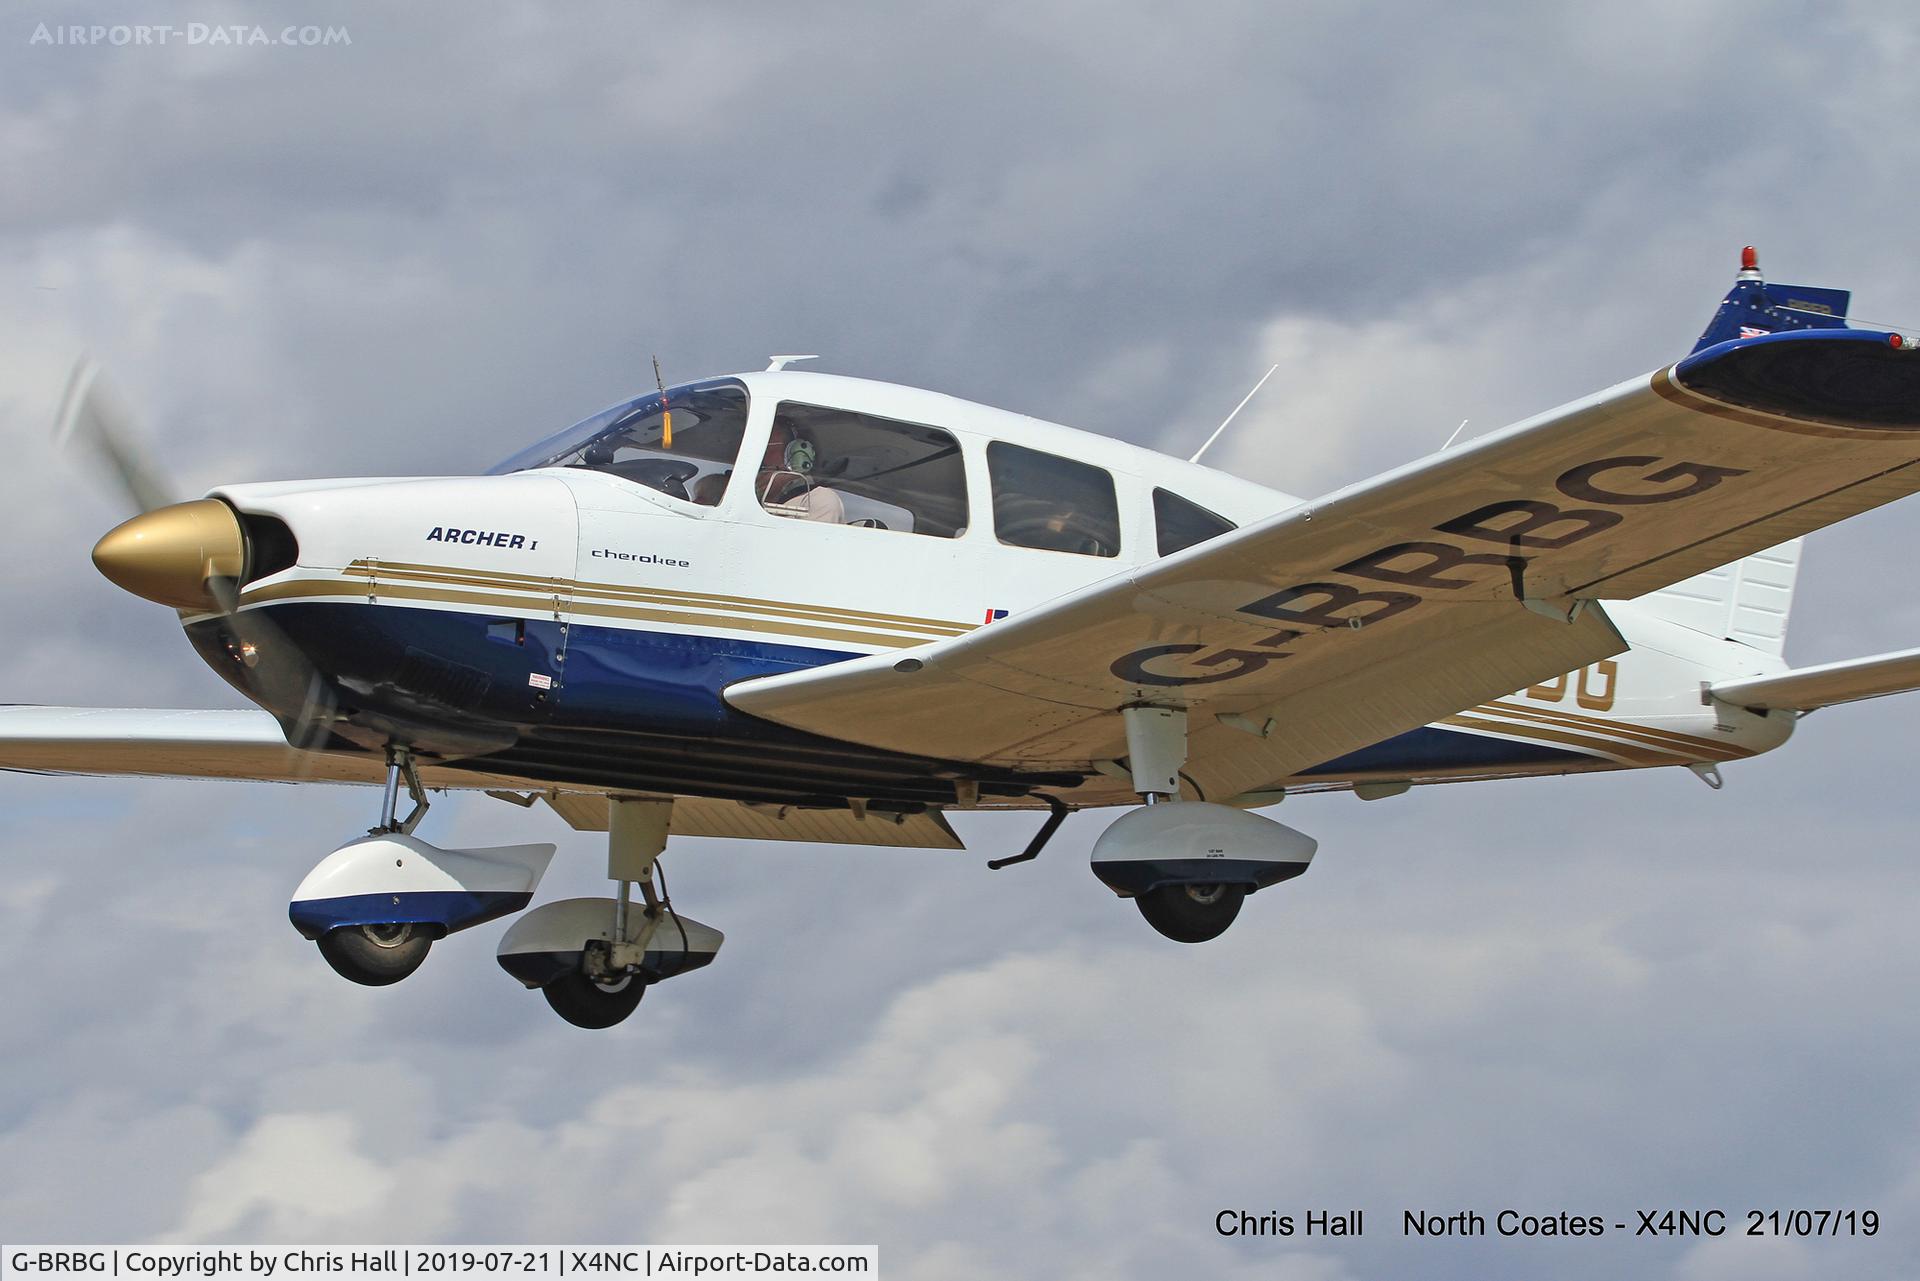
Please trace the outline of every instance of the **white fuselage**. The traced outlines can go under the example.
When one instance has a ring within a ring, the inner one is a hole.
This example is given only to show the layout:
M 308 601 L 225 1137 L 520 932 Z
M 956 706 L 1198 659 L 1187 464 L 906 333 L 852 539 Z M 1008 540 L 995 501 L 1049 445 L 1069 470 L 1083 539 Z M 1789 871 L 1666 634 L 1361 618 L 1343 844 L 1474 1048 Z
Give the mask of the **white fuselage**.
M 737 463 L 705 465 L 677 491 L 708 481 L 705 503 L 650 487 L 612 469 L 562 465 L 496 476 L 246 485 L 214 491 L 244 513 L 283 520 L 298 543 L 298 562 L 248 583 L 241 603 L 326 632 L 372 617 L 396 647 L 447 682 L 486 680 L 492 718 L 615 732 L 628 728 L 693 737 L 738 729 L 718 694 L 725 681 L 942 640 L 1160 557 L 1156 488 L 1237 526 L 1295 507 L 1295 497 L 1121 442 L 908 387 L 805 373 L 741 374 L 747 405 Z M 1272 786 L 1317 788 L 1375 781 L 1492 777 L 1671 764 L 1710 764 L 1771 749 L 1789 735 L 1790 716 L 1762 716 L 1705 702 L 1701 683 L 1780 670 L 1779 658 L 1678 624 L 1643 603 L 1606 606 L 1631 648 L 1623 654 Z M 826 478 L 845 524 L 773 509 L 760 459 L 779 455 L 776 410 L 791 403 L 935 429 L 954 441 L 960 466 L 948 510 L 965 512 L 939 535 L 876 524 L 911 524 L 907 510 Z M 1003 538 L 1013 506 L 997 487 L 988 448 L 999 442 L 1084 465 L 1111 477 L 1118 531 L 1065 546 L 1014 545 Z M 344 682 L 370 700 L 403 696 L 416 709 L 443 695 L 400 688 L 423 677 L 360 672 Z M 464 627 L 499 645 L 441 661 L 433 646 Z M 1114 779 L 1092 774 L 1078 795 L 1083 804 L 1133 799 Z

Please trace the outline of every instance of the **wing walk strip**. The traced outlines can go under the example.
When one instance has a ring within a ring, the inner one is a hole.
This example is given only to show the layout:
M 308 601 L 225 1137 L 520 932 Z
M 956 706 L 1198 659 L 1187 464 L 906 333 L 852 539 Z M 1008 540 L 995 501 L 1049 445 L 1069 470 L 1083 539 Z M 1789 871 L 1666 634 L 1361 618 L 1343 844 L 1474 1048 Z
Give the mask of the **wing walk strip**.
M 1577 748 L 1632 765 L 1654 766 L 1740 759 L 1753 754 L 1746 750 L 1676 732 L 1633 727 L 1616 722 L 1564 713 L 1549 713 L 1496 701 L 1444 719 L 1439 724 Z
M 405 563 L 356 561 L 338 578 L 306 578 L 244 591 L 241 604 L 348 595 L 487 607 L 521 612 L 532 606 L 548 611 L 626 620 L 672 623 L 900 648 L 960 635 L 975 629 L 973 624 L 786 602 Z

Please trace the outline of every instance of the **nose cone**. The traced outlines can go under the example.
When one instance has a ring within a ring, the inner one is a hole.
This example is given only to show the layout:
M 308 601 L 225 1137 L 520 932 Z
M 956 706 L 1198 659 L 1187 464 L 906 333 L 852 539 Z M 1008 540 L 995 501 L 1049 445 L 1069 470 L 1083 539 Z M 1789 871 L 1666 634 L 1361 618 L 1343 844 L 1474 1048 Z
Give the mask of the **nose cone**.
M 244 572 L 245 540 L 234 512 L 222 501 L 208 499 L 157 508 L 130 519 L 107 533 L 96 545 L 91 555 L 98 570 L 116 586 L 147 599 L 186 611 L 211 611 L 222 608 L 210 585 L 214 579 L 238 580 Z

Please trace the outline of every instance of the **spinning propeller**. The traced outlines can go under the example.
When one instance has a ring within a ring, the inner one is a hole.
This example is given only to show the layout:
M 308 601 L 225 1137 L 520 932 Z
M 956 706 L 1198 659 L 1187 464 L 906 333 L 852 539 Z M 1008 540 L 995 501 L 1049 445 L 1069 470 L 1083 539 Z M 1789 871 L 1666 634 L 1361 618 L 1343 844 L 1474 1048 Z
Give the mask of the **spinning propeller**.
M 326 744 L 337 710 L 322 674 L 280 628 L 256 610 L 240 610 L 240 590 L 250 579 L 257 539 L 249 533 L 243 518 L 218 498 L 179 502 L 177 490 L 144 448 L 132 414 L 91 357 L 81 357 L 70 376 L 55 425 L 56 444 L 85 453 L 92 467 L 105 473 L 139 513 L 109 531 L 93 548 L 92 559 L 102 575 L 126 591 L 176 609 L 182 616 L 218 616 L 222 642 L 235 663 L 247 670 L 234 683 L 274 695 L 273 706 L 300 705 L 299 713 L 280 722 L 290 746 L 313 751 Z

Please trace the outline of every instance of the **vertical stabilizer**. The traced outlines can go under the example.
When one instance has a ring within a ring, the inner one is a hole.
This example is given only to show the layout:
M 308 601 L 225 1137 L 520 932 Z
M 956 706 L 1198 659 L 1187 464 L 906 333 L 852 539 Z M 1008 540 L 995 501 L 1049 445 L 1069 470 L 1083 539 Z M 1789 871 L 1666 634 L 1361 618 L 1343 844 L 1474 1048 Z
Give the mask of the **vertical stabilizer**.
M 1782 654 L 1803 539 L 1796 539 L 1659 590 L 1643 597 L 1661 616 L 1704 633 L 1737 641 L 1777 657 Z

